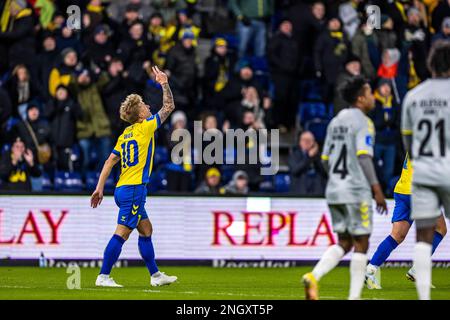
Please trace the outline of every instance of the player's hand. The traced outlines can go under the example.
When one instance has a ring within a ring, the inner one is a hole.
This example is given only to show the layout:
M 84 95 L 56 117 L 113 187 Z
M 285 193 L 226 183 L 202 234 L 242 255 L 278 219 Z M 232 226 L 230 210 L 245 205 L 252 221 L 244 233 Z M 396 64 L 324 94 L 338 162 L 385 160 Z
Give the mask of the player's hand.
M 383 215 L 388 213 L 386 200 L 379 184 L 375 186 L 374 187 L 374 197 L 376 204 L 378 213 Z
M 155 66 L 151 68 L 153 69 L 152 70 L 155 75 L 155 81 L 159 83 L 161 85 L 168 83 L 168 76 L 163 72 L 156 66 Z
M 100 205 L 103 199 L 103 190 L 96 189 L 91 196 L 91 207 L 94 208 L 95 208 Z

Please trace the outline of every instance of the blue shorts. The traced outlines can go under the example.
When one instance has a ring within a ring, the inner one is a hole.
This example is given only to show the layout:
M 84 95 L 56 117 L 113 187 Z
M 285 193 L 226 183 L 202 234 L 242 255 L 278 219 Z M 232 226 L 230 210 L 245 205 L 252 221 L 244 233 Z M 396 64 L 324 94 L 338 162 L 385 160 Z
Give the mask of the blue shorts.
M 128 227 L 132 229 L 136 228 L 140 221 L 148 218 L 145 208 L 147 189 L 145 183 L 140 185 L 127 185 L 121 186 L 115 189 L 114 195 L 114 199 L 119 209 L 118 219 L 117 223 Z
M 395 205 L 391 222 L 406 221 L 411 225 L 414 221 L 410 218 L 411 210 L 411 195 L 400 194 L 398 193 L 394 193 L 394 195 Z

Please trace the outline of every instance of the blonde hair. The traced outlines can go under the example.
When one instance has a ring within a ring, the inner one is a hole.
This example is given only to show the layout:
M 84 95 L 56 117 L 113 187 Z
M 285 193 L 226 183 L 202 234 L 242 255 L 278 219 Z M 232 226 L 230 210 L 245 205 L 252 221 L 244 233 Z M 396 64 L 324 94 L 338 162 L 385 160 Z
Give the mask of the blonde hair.
M 136 123 L 139 119 L 140 107 L 143 102 L 142 98 L 140 95 L 136 94 L 131 94 L 126 97 L 126 98 L 122 103 L 120 107 L 120 118 L 123 120 L 132 124 Z

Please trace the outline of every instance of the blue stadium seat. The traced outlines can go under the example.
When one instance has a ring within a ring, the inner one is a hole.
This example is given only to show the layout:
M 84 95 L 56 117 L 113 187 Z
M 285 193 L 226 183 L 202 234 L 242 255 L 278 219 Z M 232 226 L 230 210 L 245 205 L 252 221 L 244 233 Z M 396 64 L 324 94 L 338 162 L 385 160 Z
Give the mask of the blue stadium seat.
M 49 191 L 53 190 L 53 184 L 51 180 L 49 175 L 48 174 L 44 172 L 42 176 L 42 190 L 45 191 Z
M 306 80 L 302 80 L 300 83 L 300 96 L 302 101 L 320 101 L 322 100 L 321 91 L 321 87 L 319 81 L 315 79 L 308 79 Z
M 95 190 L 100 174 L 100 172 L 90 171 L 86 173 L 86 190 L 91 191 Z M 115 183 L 113 175 L 110 175 L 107 179 L 105 183 L 105 191 L 113 191 L 115 188 Z
M 55 177 L 54 187 L 56 191 L 82 191 L 83 189 L 83 183 L 80 174 L 75 172 L 67 172 L 60 171 L 56 172 Z
M 161 165 L 165 164 L 169 162 L 169 153 L 166 147 L 158 146 L 156 147 L 155 148 L 155 152 L 154 156 L 153 163 L 154 168 L 156 168 L 160 165 Z
M 299 104 L 299 109 L 298 111 L 300 123 L 303 126 L 305 126 L 305 123 L 314 119 L 329 120 L 332 118 L 332 113 L 329 106 L 322 102 L 303 102 Z
M 274 188 L 276 193 L 282 193 L 289 192 L 290 188 L 290 175 L 286 173 L 279 173 L 274 176 Z
M 305 123 L 304 128 L 305 130 L 310 131 L 312 132 L 316 140 L 319 144 L 322 144 L 325 140 L 326 135 L 327 127 L 329 123 L 329 120 L 325 120 L 316 118 Z
M 149 193 L 154 193 L 158 191 L 161 191 L 166 190 L 167 186 L 166 169 L 162 167 L 151 174 L 149 182 L 147 185 L 147 189 Z
M 232 179 L 233 175 L 236 170 L 234 166 L 235 165 L 229 165 L 223 164 L 220 169 L 221 173 L 221 179 L 222 183 L 226 184 Z

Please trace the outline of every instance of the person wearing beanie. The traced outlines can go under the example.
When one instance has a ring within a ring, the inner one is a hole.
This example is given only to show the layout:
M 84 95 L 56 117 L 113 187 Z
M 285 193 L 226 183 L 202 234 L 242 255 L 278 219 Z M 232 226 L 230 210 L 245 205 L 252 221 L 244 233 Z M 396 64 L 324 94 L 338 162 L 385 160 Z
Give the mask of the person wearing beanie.
M 249 190 L 249 179 L 248 175 L 245 171 L 241 170 L 237 170 L 233 175 L 232 179 L 225 187 L 225 194 L 244 195 L 248 194 Z
M 34 65 L 36 52 L 35 49 L 34 22 L 33 11 L 29 7 L 28 9 L 26 0 L 12 0 L 5 3 L 3 10 L 0 14 L 1 18 L 0 23 L 0 43 L 5 46 L 5 52 L 7 53 L 4 58 L 0 59 L 0 72 L 2 68 L 13 68 L 19 64 L 25 64 L 30 68 Z
M 337 78 L 333 102 L 334 114 L 338 114 L 341 110 L 348 107 L 348 103 L 343 99 L 340 88 L 340 84 L 346 83 L 353 77 L 361 75 L 361 60 L 357 56 L 350 53 L 345 61 L 343 65 L 344 67 L 343 71 L 340 72 Z
M 442 25 L 441 30 L 434 35 L 432 39 L 432 44 L 439 40 L 445 40 L 450 41 L 450 16 L 448 16 L 442 21 Z
M 314 52 L 314 64 L 317 78 L 320 79 L 322 86 L 322 98 L 326 103 L 330 103 L 332 101 L 337 77 L 343 69 L 343 64 L 347 58 L 349 51 L 349 45 L 350 45 L 341 29 L 341 21 L 336 17 L 332 17 L 328 22 L 328 28 L 319 37 L 315 45 Z
M 295 127 L 295 118 L 291 115 L 296 113 L 299 98 L 297 88 L 300 75 L 300 70 L 302 63 L 300 56 L 298 42 L 294 39 L 292 23 L 288 20 L 283 20 L 280 25 L 277 33 L 272 37 L 268 43 L 267 57 L 269 65 L 275 92 L 274 101 L 274 114 L 277 118 L 275 121 L 277 126 L 282 126 L 288 129 Z
M 395 98 L 392 87 L 392 79 L 380 78 L 374 92 L 375 102 L 375 107 L 368 115 L 373 121 L 375 128 L 377 137 L 374 148 L 374 160 L 379 178 L 387 196 L 392 195 L 391 185 L 391 181 L 394 175 L 394 169 L 400 135 L 400 107 Z
M 225 193 L 225 189 L 220 186 L 221 175 L 220 171 L 216 168 L 214 167 L 210 167 L 206 172 L 204 179 L 200 184 L 195 191 L 195 193 L 199 194 L 203 194 L 216 195 L 223 194 Z
M 217 109 L 220 103 L 220 94 L 226 86 L 232 75 L 236 62 L 236 58 L 234 54 L 229 51 L 227 41 L 223 38 L 219 37 L 214 39 L 210 54 L 205 61 L 204 66 L 203 89 L 205 107 L 211 110 Z

